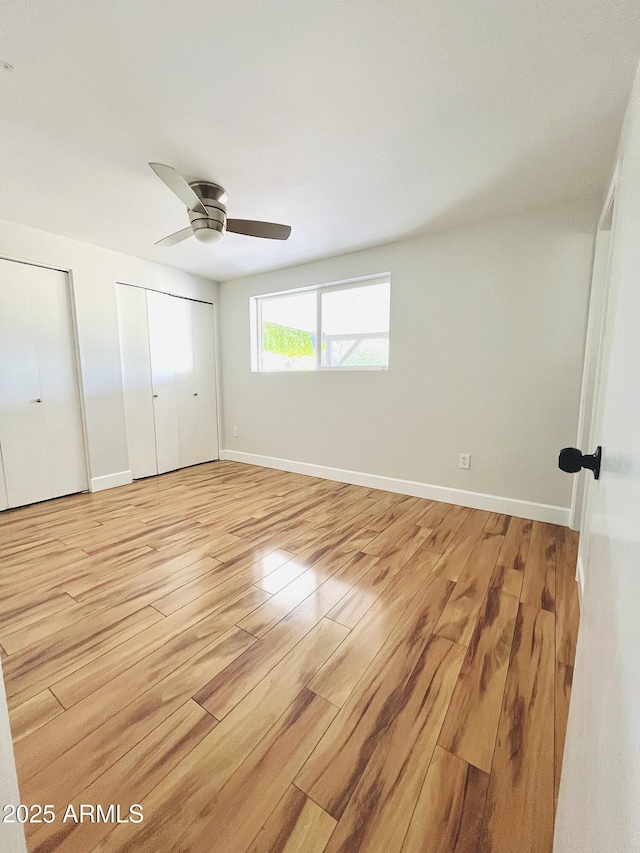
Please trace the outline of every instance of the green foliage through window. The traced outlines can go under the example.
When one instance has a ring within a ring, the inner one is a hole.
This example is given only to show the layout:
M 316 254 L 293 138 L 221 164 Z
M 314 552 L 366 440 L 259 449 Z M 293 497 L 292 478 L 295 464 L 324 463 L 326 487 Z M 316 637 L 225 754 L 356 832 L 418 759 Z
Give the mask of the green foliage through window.
M 286 356 L 292 358 L 315 355 L 315 351 L 311 333 L 309 332 L 273 323 L 264 322 L 262 326 L 262 345 L 263 351 Z

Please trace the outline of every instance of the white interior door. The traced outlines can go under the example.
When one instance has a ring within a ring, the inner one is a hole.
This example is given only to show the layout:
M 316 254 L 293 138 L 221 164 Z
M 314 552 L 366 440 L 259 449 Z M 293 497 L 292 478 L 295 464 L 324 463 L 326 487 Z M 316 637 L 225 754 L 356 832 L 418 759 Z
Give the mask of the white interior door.
M 590 449 L 593 430 L 593 417 L 599 357 L 606 307 L 606 295 L 609 278 L 610 238 L 611 221 L 608 208 L 603 227 L 599 228 L 596 236 L 584 360 L 578 431 L 578 447 L 590 454 L 595 448 Z M 591 473 L 584 470 L 575 476 L 573 486 L 570 527 L 575 530 L 580 530 L 586 491 Z M 583 536 L 581 547 L 585 540 Z
M 3 260 L 0 264 L 0 441 L 8 506 L 18 506 L 86 489 L 87 478 L 74 342 L 69 307 L 68 283 L 66 273 Z
M 146 291 L 142 288 L 121 284 L 116 286 L 125 410 L 130 467 L 134 479 L 158 474 L 154 417 L 154 402 L 152 384 Z
M 556 825 L 555 853 L 638 853 L 640 847 L 640 327 L 640 78 L 636 82 L 626 123 L 611 235 L 611 261 L 603 340 L 600 353 L 591 445 L 602 444 L 602 469 L 599 481 L 589 480 L 581 536 L 589 541 L 580 553 L 585 563 L 583 602 Z

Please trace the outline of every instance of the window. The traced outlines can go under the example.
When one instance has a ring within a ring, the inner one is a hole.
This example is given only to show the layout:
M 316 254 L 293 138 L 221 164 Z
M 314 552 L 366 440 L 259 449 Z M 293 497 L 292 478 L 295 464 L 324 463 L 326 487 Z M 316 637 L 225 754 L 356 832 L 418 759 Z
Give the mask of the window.
M 389 361 L 390 279 L 388 274 L 376 278 L 262 296 L 251 299 L 252 320 L 253 358 L 252 369 L 258 371 L 276 371 L 370 369 L 387 369 Z

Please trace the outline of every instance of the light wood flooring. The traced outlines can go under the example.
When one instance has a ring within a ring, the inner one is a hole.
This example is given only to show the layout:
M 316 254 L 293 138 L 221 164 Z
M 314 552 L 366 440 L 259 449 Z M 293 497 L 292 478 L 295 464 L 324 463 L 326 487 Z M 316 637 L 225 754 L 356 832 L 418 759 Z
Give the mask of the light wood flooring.
M 550 853 L 578 622 L 575 571 L 577 536 L 565 528 L 236 463 L 220 462 L 188 469 L 97 494 L 73 496 L 0 514 L 0 637 L 22 802 L 53 805 L 55 823 L 26 825 L 29 851 L 284 853 Z M 121 818 L 136 804 L 144 806 L 142 823 L 61 822 L 67 804 L 121 804 Z

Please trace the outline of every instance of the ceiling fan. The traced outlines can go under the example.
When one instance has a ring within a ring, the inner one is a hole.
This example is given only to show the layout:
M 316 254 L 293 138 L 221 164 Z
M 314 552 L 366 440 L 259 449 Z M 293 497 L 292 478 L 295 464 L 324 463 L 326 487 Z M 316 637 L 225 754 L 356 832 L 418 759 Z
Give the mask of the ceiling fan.
M 227 218 L 225 205 L 227 194 L 224 188 L 214 183 L 206 181 L 187 182 L 172 166 L 152 162 L 148 164 L 157 175 L 186 206 L 191 225 L 164 238 L 155 244 L 159 246 L 172 246 L 192 236 L 203 242 L 216 243 L 221 241 L 226 231 L 257 237 L 280 240 L 286 240 L 291 232 L 291 226 L 259 221 Z

